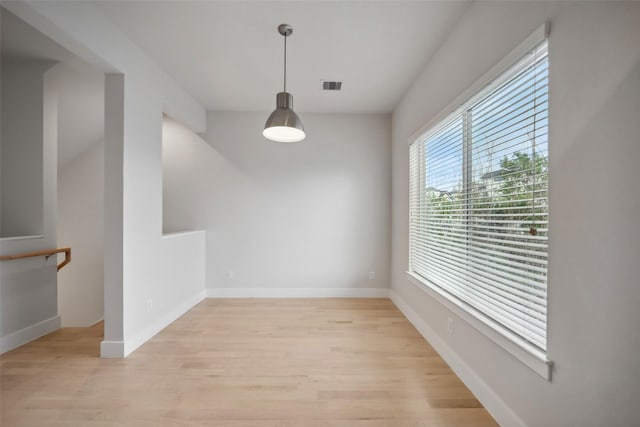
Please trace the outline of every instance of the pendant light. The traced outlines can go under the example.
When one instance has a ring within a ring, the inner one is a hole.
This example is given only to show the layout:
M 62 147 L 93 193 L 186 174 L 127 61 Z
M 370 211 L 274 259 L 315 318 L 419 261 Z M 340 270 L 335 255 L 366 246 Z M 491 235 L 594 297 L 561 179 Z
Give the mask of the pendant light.
M 284 38 L 284 91 L 277 94 L 276 101 L 276 108 L 271 114 L 267 120 L 264 127 L 263 134 L 267 139 L 279 142 L 295 142 L 302 141 L 305 137 L 304 127 L 301 120 L 293 110 L 293 99 L 292 95 L 286 92 L 286 38 L 292 34 L 293 30 L 291 26 L 287 24 L 282 24 L 278 26 L 278 31 Z

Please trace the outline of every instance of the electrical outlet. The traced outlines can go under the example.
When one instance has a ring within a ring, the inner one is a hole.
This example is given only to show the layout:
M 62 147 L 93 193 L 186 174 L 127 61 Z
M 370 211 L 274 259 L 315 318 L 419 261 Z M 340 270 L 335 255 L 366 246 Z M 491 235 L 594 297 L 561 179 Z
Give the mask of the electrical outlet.
M 146 306 L 148 314 L 149 313 L 152 311 L 153 307 L 153 301 L 150 297 L 147 301 Z
M 369 272 L 369 280 L 375 280 L 376 275 L 374 271 L 370 271 L 372 272 Z
M 447 328 L 448 333 L 449 335 L 453 335 L 454 333 L 454 320 L 450 317 L 448 317 Z
M 232 270 L 228 270 L 227 272 L 227 276 L 228 280 L 234 280 L 234 272 Z

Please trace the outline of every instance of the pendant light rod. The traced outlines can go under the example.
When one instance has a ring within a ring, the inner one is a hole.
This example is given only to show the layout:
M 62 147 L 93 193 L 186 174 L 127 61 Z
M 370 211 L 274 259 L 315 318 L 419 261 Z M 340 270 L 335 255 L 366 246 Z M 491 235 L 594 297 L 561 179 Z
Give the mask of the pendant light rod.
M 286 86 L 287 54 L 287 37 L 291 35 L 293 31 L 293 29 L 290 25 L 286 24 L 280 24 L 278 27 L 278 31 L 284 38 L 284 92 L 286 92 Z

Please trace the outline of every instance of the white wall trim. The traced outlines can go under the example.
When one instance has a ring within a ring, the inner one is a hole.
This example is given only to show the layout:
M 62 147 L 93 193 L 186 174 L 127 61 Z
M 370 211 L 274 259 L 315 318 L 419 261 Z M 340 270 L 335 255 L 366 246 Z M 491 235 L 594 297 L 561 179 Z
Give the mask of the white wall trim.
M 163 239 L 168 239 L 178 237 L 180 237 L 193 234 L 199 234 L 206 233 L 206 230 L 188 230 L 184 231 L 180 231 L 165 233 L 161 234 Z
M 27 236 L 18 236 L 4 237 L 0 237 L 0 242 L 4 242 L 17 241 L 24 240 L 43 239 L 45 235 L 29 235 Z
M 507 426 L 527 426 L 505 403 L 458 355 L 452 348 L 448 346 L 428 324 L 394 291 L 390 290 L 389 294 L 392 301 L 418 331 L 429 343 L 447 363 L 456 374 L 473 393 L 500 425 Z
M 100 347 L 100 354 L 101 358 L 121 358 L 125 357 L 125 345 L 124 341 L 102 341 Z
M 132 338 L 124 340 L 124 356 L 120 357 L 126 357 L 158 333 L 183 315 L 206 297 L 206 293 L 205 290 L 201 290 L 173 308 L 168 312 L 160 317 L 142 330 L 142 331 Z
M 92 327 L 97 325 L 99 323 L 104 321 L 104 316 L 101 316 L 100 318 L 92 322 L 88 325 L 88 327 Z
M 389 298 L 389 288 L 206 288 L 206 293 L 208 298 Z
M 12 333 L 3 336 L 0 340 L 0 354 L 7 352 L 36 339 L 59 329 L 61 320 L 59 315 L 42 321 Z

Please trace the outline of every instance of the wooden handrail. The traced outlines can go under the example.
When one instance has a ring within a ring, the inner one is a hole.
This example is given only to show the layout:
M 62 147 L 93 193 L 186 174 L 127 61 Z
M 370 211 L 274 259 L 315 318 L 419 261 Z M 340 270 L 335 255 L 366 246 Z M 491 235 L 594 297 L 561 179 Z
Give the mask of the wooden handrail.
M 14 255 L 0 256 L 0 261 L 4 261 L 21 259 L 25 258 L 41 256 L 45 256 L 47 259 L 51 256 L 55 254 L 65 252 L 65 259 L 61 263 L 57 265 L 57 272 L 71 261 L 71 248 L 67 247 L 65 248 L 51 249 L 31 252 Z

